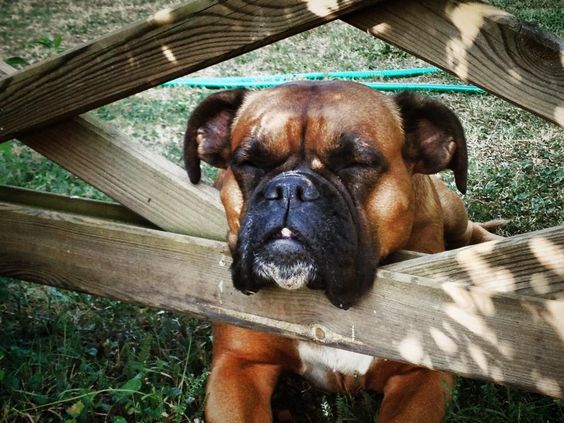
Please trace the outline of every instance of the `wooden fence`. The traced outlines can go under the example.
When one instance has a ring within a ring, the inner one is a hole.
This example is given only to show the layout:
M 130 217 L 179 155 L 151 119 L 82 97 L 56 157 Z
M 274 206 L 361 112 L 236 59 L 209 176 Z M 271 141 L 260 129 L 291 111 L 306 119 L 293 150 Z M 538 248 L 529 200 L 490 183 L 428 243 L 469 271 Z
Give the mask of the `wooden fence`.
M 68 198 L 8 187 L 0 187 L 0 274 L 145 305 L 266 330 L 352 350 L 521 387 L 564 399 L 564 226 L 429 256 L 406 252 L 398 255 L 399 262 L 380 268 L 373 289 L 360 304 L 346 311 L 336 310 L 320 292 L 268 289 L 248 298 L 233 290 L 228 270 L 230 259 L 225 243 L 226 223 L 216 192 L 208 186 L 190 186 L 183 170 L 98 120 L 78 114 L 338 18 L 402 48 L 558 125 L 564 125 L 563 41 L 490 6 L 449 0 L 401 1 L 333 0 L 220 0 L 193 0 L 175 9 L 163 11 L 145 21 L 18 72 L 0 63 L 0 124 L 0 142 L 15 137 L 115 199 L 120 205 Z

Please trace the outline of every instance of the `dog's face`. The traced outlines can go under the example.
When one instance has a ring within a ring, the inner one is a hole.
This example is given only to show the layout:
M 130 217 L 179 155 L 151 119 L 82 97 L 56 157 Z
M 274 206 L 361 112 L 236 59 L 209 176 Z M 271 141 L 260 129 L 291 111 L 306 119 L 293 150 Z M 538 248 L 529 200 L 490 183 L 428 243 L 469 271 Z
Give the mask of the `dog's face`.
M 448 167 L 454 170 L 458 186 L 464 191 L 466 182 L 466 147 L 460 123 L 451 111 L 438 103 L 408 95 L 386 96 L 356 83 L 336 82 L 296 82 L 257 92 L 241 90 L 227 91 L 211 95 L 197 107 L 189 120 L 185 143 L 185 161 L 190 178 L 194 183 L 200 179 L 199 159 L 226 170 L 222 176 L 221 193 L 229 224 L 229 244 L 233 257 L 232 274 L 235 287 L 246 293 L 255 292 L 265 285 L 275 284 L 287 289 L 306 287 L 324 290 L 331 303 L 346 309 L 371 286 L 379 258 L 401 247 L 409 237 L 414 217 L 412 177 L 414 173 L 433 173 Z

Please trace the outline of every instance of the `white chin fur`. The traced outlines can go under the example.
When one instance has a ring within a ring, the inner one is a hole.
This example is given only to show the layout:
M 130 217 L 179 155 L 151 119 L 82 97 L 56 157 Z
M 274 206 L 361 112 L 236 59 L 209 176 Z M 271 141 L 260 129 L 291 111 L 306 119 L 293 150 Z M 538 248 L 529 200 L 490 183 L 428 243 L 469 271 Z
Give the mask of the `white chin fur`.
M 310 280 L 314 278 L 315 274 L 315 268 L 312 264 L 303 262 L 297 262 L 287 266 L 282 266 L 269 262 L 264 262 L 258 259 L 255 262 L 255 270 L 262 278 L 274 280 L 277 285 L 284 289 L 293 290 L 305 287 Z

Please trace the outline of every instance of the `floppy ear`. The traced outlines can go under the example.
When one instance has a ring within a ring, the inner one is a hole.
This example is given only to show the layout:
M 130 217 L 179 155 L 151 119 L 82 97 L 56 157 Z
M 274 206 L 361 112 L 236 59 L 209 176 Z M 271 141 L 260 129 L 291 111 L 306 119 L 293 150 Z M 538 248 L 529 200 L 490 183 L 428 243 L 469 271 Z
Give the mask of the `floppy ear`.
M 468 164 L 466 142 L 462 125 L 454 112 L 440 103 L 430 99 L 419 97 L 410 93 L 404 92 L 394 96 L 401 113 L 406 140 L 404 151 L 405 158 L 414 164 L 414 172 L 428 174 L 436 173 L 447 168 L 451 169 L 454 173 L 456 184 L 460 192 L 465 193 L 467 184 L 467 172 Z
M 215 93 L 209 96 L 198 105 L 189 118 L 184 140 L 184 159 L 189 178 L 192 183 L 198 183 L 201 177 L 200 160 L 203 160 L 215 167 L 226 168 L 229 160 L 230 150 L 231 124 L 247 92 L 244 88 Z

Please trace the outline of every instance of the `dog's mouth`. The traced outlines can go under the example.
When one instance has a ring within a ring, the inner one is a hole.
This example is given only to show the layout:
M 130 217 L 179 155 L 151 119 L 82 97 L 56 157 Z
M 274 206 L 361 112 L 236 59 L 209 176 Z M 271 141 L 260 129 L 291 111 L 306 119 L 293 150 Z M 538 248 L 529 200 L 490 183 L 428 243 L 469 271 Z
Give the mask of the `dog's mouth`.
M 348 195 L 343 194 L 322 176 L 314 173 L 294 172 L 285 172 L 271 179 L 263 186 L 259 186 L 248 200 L 248 205 L 241 223 L 237 243 L 232 249 L 233 264 L 231 268 L 234 287 L 247 294 L 256 292 L 263 287 L 276 286 L 293 290 L 301 288 L 323 289 L 331 303 L 341 308 L 348 308 L 372 285 L 375 271 L 375 251 L 369 237 L 364 233 L 359 212 Z
M 258 248 L 273 248 L 284 254 L 287 252 L 309 249 L 309 244 L 306 237 L 303 236 L 299 231 L 294 228 L 283 226 L 274 229 L 264 236 L 262 241 L 258 246 Z
M 292 290 L 302 288 L 307 286 L 312 287 L 312 283 L 315 279 L 317 274 L 317 268 L 316 261 L 313 256 L 308 247 L 308 243 L 305 238 L 297 231 L 286 227 L 282 227 L 272 231 L 265 237 L 259 248 L 257 248 L 253 262 L 253 272 L 259 279 L 272 281 L 281 288 Z

